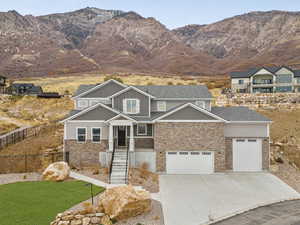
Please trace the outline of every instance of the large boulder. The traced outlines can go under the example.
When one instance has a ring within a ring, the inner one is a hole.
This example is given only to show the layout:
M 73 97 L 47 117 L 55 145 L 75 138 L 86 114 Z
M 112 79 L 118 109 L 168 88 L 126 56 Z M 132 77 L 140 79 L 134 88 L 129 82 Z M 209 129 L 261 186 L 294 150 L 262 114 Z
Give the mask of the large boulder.
M 101 207 L 104 209 L 104 213 L 110 216 L 110 218 L 114 218 L 118 220 L 126 219 L 128 218 L 137 216 L 151 210 L 151 200 L 150 193 L 146 191 L 137 191 L 130 185 L 126 186 L 121 186 L 107 189 L 100 197 L 99 203 L 99 207 Z
M 66 162 L 56 162 L 54 163 L 49 165 L 43 173 L 42 178 L 43 176 L 43 180 L 52 181 L 62 181 L 66 180 L 69 176 L 70 172 L 70 168 Z

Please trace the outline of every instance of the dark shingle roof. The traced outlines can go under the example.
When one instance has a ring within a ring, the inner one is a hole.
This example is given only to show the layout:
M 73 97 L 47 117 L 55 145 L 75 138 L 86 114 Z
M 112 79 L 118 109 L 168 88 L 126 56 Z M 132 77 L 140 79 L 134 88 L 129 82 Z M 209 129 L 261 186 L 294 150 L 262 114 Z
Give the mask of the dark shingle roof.
M 246 107 L 240 106 L 236 107 L 212 107 L 211 112 L 216 115 L 228 121 L 271 121 L 271 120 L 253 110 L 250 109 Z
M 156 86 L 152 85 L 154 86 L 133 86 L 157 98 L 212 98 L 212 96 L 209 91 L 207 87 L 203 85 L 176 85 L 160 86 Z M 76 96 L 81 94 L 95 87 L 97 85 L 80 85 L 76 92 L 75 92 L 73 96 Z
M 81 94 L 91 89 L 92 88 L 93 88 L 98 85 L 91 84 L 89 85 L 80 85 L 74 94 L 73 97 Z
M 231 78 L 248 78 L 250 77 L 257 72 L 262 69 L 265 69 L 272 73 L 275 73 L 282 68 L 286 68 L 294 72 L 296 77 L 296 73 L 298 73 L 297 77 L 298 76 L 300 76 L 300 71 L 298 70 L 293 70 L 290 68 L 286 66 L 274 66 L 272 67 L 268 67 L 250 68 L 249 70 L 243 71 L 235 71 L 230 73 Z
M 212 96 L 207 87 L 203 85 L 170 85 L 166 86 L 133 86 L 157 98 L 212 98 Z
M 300 77 L 300 70 L 294 70 L 294 76 L 296 77 Z

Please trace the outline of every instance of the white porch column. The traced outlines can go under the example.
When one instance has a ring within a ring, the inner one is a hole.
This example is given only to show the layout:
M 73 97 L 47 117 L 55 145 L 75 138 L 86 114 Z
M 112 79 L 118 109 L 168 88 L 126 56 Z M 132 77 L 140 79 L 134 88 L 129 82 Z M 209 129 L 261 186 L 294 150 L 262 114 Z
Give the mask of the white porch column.
M 113 135 L 113 125 L 110 124 L 109 127 L 109 151 L 113 151 L 114 140 L 112 139 L 114 138 Z
M 130 151 L 134 151 L 134 128 L 132 123 L 130 126 L 130 134 L 129 149 Z

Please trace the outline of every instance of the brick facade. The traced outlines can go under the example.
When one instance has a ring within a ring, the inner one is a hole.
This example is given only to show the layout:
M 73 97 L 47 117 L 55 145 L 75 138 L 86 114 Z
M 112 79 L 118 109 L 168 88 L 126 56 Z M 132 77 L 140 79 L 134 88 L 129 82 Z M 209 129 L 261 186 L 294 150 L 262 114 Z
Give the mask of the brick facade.
M 269 163 L 270 157 L 269 153 L 270 149 L 269 138 L 262 138 L 262 169 L 264 170 L 268 170 L 269 168 Z M 233 157 L 232 140 L 235 138 L 227 138 L 226 137 L 225 142 L 226 147 L 225 154 L 226 170 L 233 170 Z M 251 137 L 252 139 L 254 138 L 252 137 Z
M 103 152 L 107 150 L 108 146 L 108 142 L 107 140 L 103 140 L 102 139 L 100 143 L 94 143 L 90 140 L 88 140 L 84 143 L 79 143 L 75 140 L 65 140 L 64 143 L 64 150 L 69 153 L 69 163 L 71 167 L 76 167 L 78 168 L 92 166 L 99 166 L 99 152 Z
M 225 146 L 224 127 L 224 123 L 217 122 L 199 123 L 177 123 L 159 123 L 155 124 L 154 141 L 154 148 L 157 153 L 156 158 L 157 172 L 166 172 L 166 151 L 191 151 L 195 150 L 214 151 L 215 153 L 215 171 L 225 171 Z
M 135 138 L 135 148 L 153 149 L 154 147 L 154 142 L 153 138 Z

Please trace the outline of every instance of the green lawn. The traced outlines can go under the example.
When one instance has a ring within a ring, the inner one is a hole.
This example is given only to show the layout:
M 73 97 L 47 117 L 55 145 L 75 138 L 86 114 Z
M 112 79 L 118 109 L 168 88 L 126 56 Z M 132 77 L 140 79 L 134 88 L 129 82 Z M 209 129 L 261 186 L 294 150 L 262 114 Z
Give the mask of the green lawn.
M 64 211 L 81 202 L 90 198 L 90 186 L 85 186 L 86 183 L 79 181 L 74 181 L 58 182 L 60 183 L 43 181 L 41 182 L 24 182 L 2 185 L 0 185 L 0 224 L 7 225 L 49 225 L 54 219 L 57 214 Z M 103 188 L 93 186 L 93 192 L 96 194 L 104 190 Z

